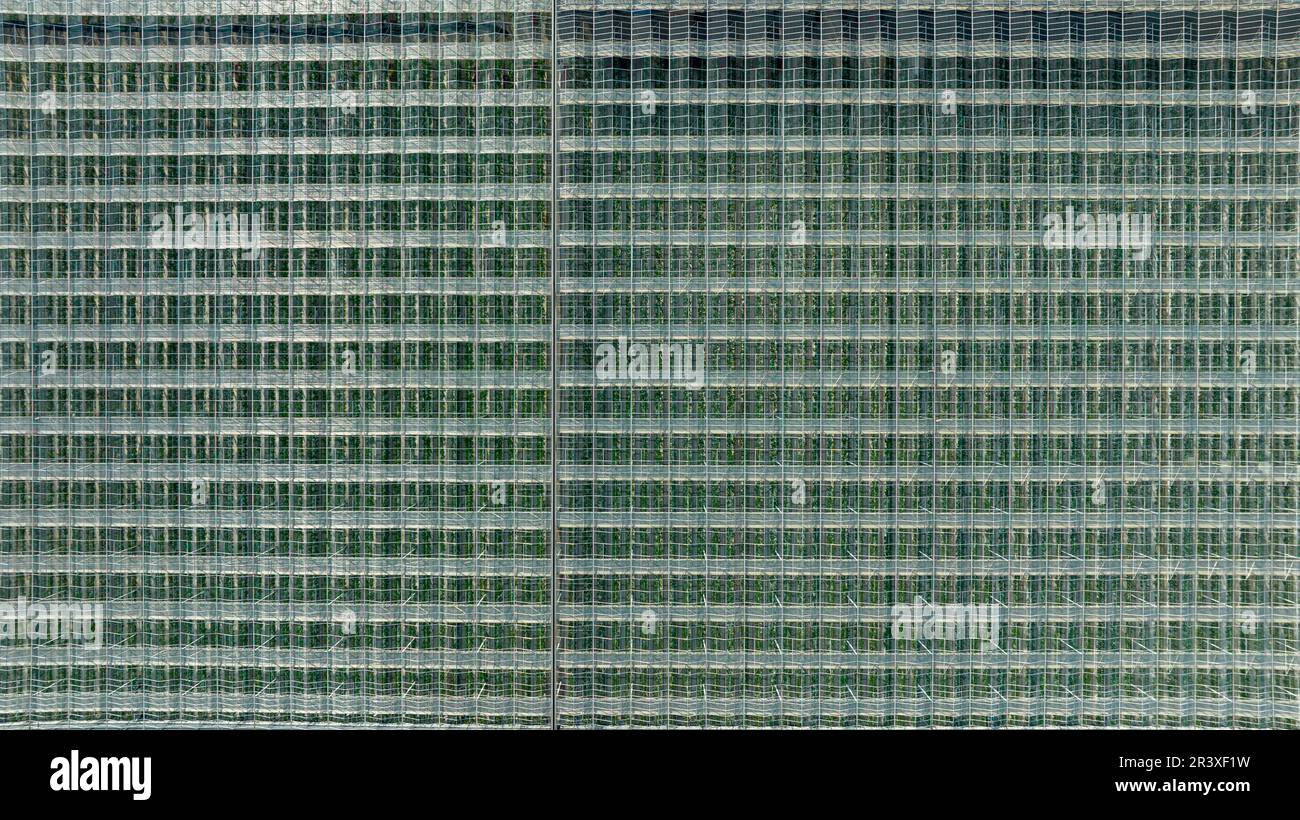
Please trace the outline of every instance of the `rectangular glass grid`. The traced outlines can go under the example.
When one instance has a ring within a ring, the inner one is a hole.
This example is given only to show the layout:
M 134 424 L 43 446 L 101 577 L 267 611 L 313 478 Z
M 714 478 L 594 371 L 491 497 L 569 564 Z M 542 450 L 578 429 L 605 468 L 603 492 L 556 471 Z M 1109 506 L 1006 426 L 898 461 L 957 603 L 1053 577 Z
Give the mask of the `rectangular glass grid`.
M 1297 566 L 1300 519 L 1300 305 L 1300 4 L 1090 2 L 1004 3 L 675 0 L 639 5 L 613 0 L 142 2 L 0 3 L 0 721 L 10 723 L 386 723 L 527 726 L 1297 726 Z M 42 604 L 94 605 L 100 645 L 14 632 Z M 967 630 L 926 636 L 920 615 L 968 614 Z

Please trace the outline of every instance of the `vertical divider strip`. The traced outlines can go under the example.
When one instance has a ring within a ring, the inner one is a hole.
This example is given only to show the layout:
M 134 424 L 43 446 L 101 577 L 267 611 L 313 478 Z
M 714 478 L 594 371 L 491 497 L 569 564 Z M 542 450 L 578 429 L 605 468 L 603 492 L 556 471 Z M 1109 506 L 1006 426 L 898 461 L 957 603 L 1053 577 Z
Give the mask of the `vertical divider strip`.
M 551 0 L 549 77 L 550 81 L 550 176 L 551 186 L 550 209 L 550 251 L 549 255 L 550 289 L 550 399 L 549 403 L 550 419 L 549 451 L 551 464 L 550 509 L 551 526 L 550 559 L 550 631 L 551 671 L 550 675 L 551 729 L 558 729 L 558 627 L 557 607 L 558 585 L 558 441 L 558 357 L 560 351 L 558 329 L 559 264 L 558 211 L 558 177 L 560 170 L 558 144 L 559 115 L 558 98 L 558 0 Z

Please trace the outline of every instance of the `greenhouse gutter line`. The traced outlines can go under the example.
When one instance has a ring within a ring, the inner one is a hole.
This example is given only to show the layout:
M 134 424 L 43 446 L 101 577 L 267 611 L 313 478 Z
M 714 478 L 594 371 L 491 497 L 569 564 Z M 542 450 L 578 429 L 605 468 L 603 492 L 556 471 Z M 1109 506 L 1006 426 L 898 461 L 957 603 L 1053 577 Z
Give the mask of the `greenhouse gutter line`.
M 550 39 L 550 177 L 550 301 L 550 430 L 549 443 L 551 467 L 550 486 L 551 551 L 550 560 L 550 729 L 558 729 L 558 619 L 557 615 L 558 579 L 558 440 L 558 387 L 559 323 L 558 308 L 559 286 L 558 255 L 559 242 L 558 223 L 559 174 L 558 64 L 558 0 L 551 0 Z

